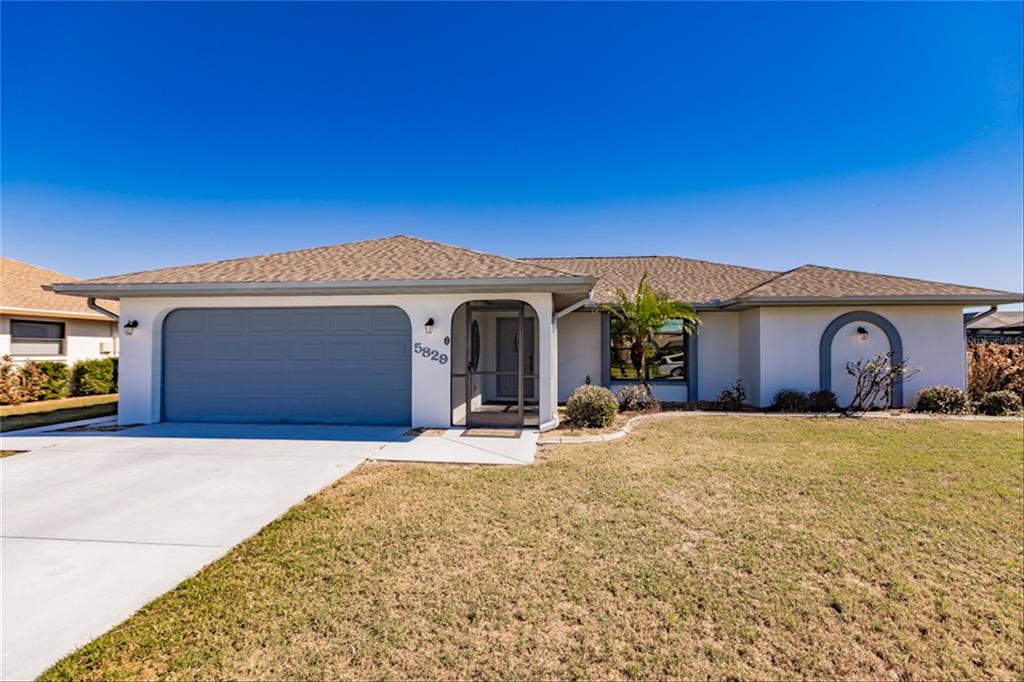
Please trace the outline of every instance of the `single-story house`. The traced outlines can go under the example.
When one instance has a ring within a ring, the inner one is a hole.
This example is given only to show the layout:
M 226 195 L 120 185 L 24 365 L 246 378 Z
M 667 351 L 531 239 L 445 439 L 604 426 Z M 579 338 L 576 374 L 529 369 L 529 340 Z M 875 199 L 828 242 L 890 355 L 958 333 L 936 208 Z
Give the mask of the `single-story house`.
M 10 355 L 15 362 L 34 360 L 62 361 L 72 364 L 79 360 L 117 356 L 118 333 L 117 301 L 104 301 L 106 313 L 89 307 L 87 300 L 57 294 L 43 288 L 56 281 L 75 282 L 74 278 L 64 274 L 5 257 L 0 257 L 0 356 Z
M 699 334 L 685 335 L 679 325 L 667 324 L 658 336 L 651 380 L 661 400 L 713 399 L 724 388 L 742 380 L 752 405 L 767 406 L 783 386 L 806 390 L 831 387 L 847 402 L 852 390 L 845 362 L 889 351 L 921 368 L 914 385 L 894 391 L 894 404 L 908 405 L 919 388 L 938 384 L 966 386 L 964 307 L 1020 301 L 1022 294 L 810 265 L 777 272 L 670 256 L 512 259 L 406 236 L 396 237 L 53 284 L 55 292 L 121 301 L 120 422 L 147 423 L 162 420 L 370 424 L 551 426 L 557 423 L 557 404 L 583 383 L 623 386 L 635 381 L 600 306 L 612 303 L 615 289 L 633 290 L 644 274 L 655 288 L 694 306 L 701 318 Z

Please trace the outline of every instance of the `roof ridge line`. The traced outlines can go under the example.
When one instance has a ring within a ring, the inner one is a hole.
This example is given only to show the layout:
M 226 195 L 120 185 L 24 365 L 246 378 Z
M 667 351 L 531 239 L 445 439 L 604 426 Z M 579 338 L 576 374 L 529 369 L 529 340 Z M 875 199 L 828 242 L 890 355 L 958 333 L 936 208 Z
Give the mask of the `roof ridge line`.
M 772 273 L 775 275 L 782 274 L 778 271 L 763 268 L 688 257 L 681 256 L 673 254 L 668 255 L 612 256 L 572 256 L 538 257 L 522 258 L 519 260 L 615 260 L 632 258 L 643 259 L 672 259 L 718 266 L 737 268 L 747 270 L 753 270 L 761 272 Z
M 473 254 L 495 258 L 512 263 L 520 264 L 524 262 L 524 259 L 518 259 L 451 244 L 434 240 L 403 234 L 397 236 L 418 241 L 458 250 Z M 584 276 L 578 274 L 565 271 L 534 263 L 530 263 L 530 265 L 564 276 L 579 277 Z
M 759 288 L 760 288 L 780 279 L 785 276 L 807 266 L 807 264 L 805 264 L 780 272 L 758 284 L 743 291 L 733 296 L 731 300 L 738 300 L 747 294 Z
M 1013 292 L 970 285 L 937 280 L 931 280 L 922 278 L 863 270 L 857 270 L 809 263 L 799 267 L 814 267 L 829 270 L 874 276 L 899 279 L 930 284 L 939 284 L 947 286 L 970 288 L 989 292 L 996 291 L 1013 294 Z

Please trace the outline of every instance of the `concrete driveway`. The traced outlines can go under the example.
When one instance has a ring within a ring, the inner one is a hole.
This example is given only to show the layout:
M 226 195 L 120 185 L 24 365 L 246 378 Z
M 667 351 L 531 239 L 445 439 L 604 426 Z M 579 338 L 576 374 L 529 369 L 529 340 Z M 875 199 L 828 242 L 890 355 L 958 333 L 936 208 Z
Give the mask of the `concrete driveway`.
M 2 679 L 31 679 L 64 655 L 100 635 L 303 500 L 349 472 L 406 429 L 399 427 L 204 425 L 164 423 L 112 433 L 69 433 L 3 437 L 3 449 L 30 451 L 0 460 L 2 479 Z

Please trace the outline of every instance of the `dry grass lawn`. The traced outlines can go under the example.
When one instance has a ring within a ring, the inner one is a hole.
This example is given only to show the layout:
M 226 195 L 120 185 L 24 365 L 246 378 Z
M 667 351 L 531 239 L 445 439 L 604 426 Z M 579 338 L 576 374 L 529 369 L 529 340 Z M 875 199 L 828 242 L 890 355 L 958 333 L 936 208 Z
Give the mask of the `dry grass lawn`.
M 693 418 L 655 422 L 614 443 L 549 448 L 534 467 L 502 468 L 406 464 L 365 466 L 275 522 L 224 558 L 47 672 L 45 679 L 546 678 L 991 678 L 1020 679 L 1024 673 L 1024 428 L 1020 422 Z
M 86 396 L 11 405 L 0 406 L 0 432 L 4 432 L 117 414 L 117 393 L 108 395 Z

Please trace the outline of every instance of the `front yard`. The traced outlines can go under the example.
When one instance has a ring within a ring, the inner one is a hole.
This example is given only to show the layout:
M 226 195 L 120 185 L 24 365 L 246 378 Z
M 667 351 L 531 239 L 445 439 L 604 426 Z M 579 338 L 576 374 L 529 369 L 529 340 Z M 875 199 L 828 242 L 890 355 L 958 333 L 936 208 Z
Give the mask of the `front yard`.
M 1021 422 L 911 421 L 694 417 L 647 424 L 618 442 L 548 448 L 534 466 L 499 468 L 427 465 L 367 465 L 287 514 L 222 559 L 90 645 L 64 659 L 43 676 L 48 679 L 219 678 L 543 678 L 702 677 L 1021 678 L 1024 668 L 1024 435 Z

